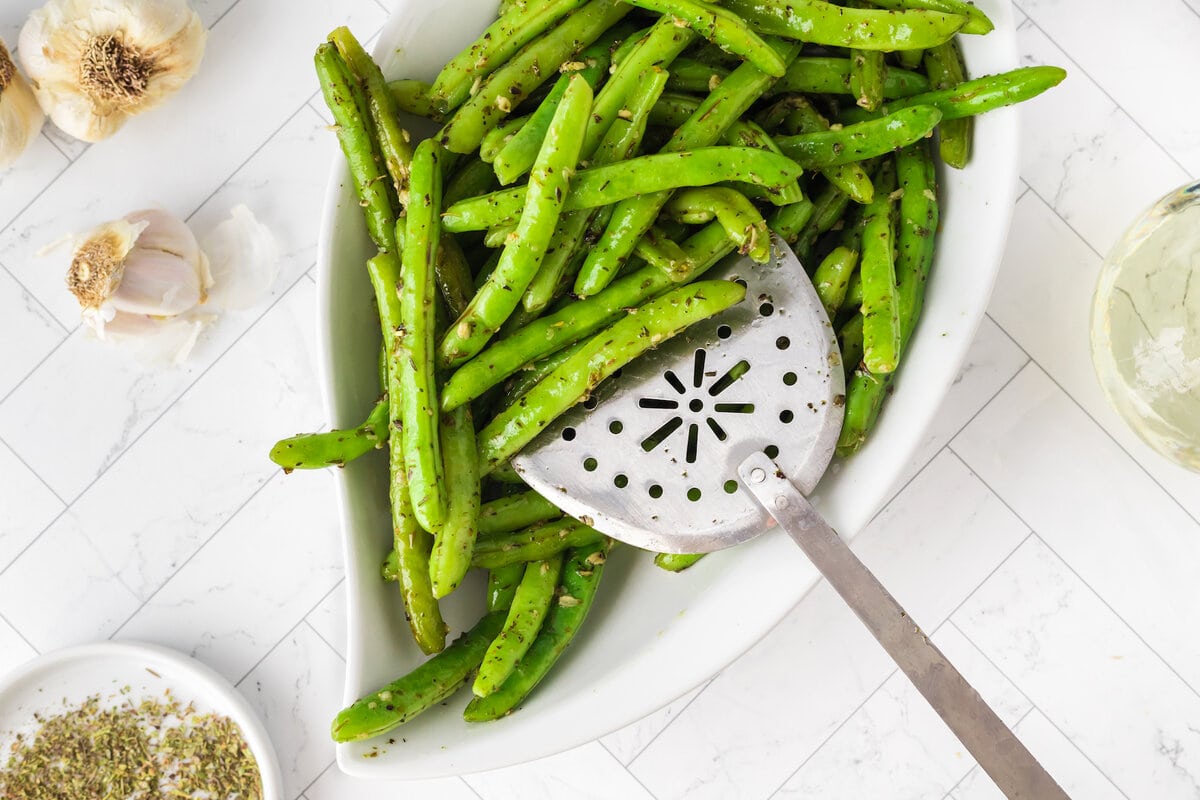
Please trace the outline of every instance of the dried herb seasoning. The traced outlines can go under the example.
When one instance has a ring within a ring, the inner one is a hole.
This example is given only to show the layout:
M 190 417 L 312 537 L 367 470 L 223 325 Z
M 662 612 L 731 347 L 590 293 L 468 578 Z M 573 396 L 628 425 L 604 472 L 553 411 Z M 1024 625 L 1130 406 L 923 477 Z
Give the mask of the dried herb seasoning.
M 124 689 L 118 703 L 102 703 L 98 695 L 55 716 L 34 715 L 39 727 L 33 734 L 16 735 L 0 776 L 0 796 L 8 800 L 163 800 L 170 798 L 203 798 L 207 800 L 262 800 L 261 777 L 255 760 L 236 723 L 224 716 L 197 712 L 191 704 L 181 705 L 169 692 L 160 698 L 148 698 L 135 705 Z

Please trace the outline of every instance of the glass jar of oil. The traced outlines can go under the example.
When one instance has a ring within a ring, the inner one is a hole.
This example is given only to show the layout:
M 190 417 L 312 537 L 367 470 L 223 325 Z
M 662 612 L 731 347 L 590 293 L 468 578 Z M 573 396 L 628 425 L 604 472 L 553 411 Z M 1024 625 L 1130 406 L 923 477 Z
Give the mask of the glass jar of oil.
M 1130 227 L 1105 260 L 1094 296 L 1091 321 L 1092 358 L 1099 380 L 1112 405 L 1150 446 L 1186 467 L 1200 471 L 1200 182 L 1193 182 L 1161 198 Z

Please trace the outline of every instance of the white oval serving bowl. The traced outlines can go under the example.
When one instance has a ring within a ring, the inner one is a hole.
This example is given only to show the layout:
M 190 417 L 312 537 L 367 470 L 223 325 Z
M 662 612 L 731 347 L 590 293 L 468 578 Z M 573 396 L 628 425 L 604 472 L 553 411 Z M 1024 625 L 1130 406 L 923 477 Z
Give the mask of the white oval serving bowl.
M 817 581 L 817 573 L 786 536 L 768 535 L 709 558 L 677 576 L 655 568 L 648 556 L 626 547 L 615 550 L 589 621 L 559 664 L 518 712 L 498 722 L 470 725 L 461 720 L 462 694 L 384 737 L 337 747 L 340 769 L 358 777 L 417 779 L 488 770 L 536 759 L 577 746 L 638 720 L 708 679 L 763 637 Z M 1017 116 L 1011 108 L 983 116 L 976 125 L 973 159 L 966 170 L 941 170 L 943 206 L 937 253 L 922 319 L 891 397 L 867 445 L 853 459 L 835 463 L 815 493 L 818 507 L 842 534 L 850 537 L 864 526 L 886 499 L 954 378 L 983 315 L 1003 251 L 1017 186 Z M 318 261 L 318 328 L 326 405 L 334 427 L 356 426 L 376 401 L 379 328 L 364 261 L 374 253 L 340 155 L 331 176 L 321 227 Z M 384 458 L 376 452 L 347 466 L 337 477 L 345 540 L 349 626 L 345 699 L 347 704 L 415 667 L 423 658 L 411 639 L 396 586 L 380 580 L 379 567 L 391 544 Z M 432 80 L 444 62 L 468 43 L 493 19 L 497 0 L 399 0 L 375 52 L 388 76 Z M 1012 69 L 1017 61 L 1012 11 L 1006 0 L 980 0 L 997 27 L 990 35 L 962 37 L 970 73 L 977 76 Z M 483 605 L 482 581 L 474 581 L 442 603 L 454 633 L 474 623 Z M 413 135 L 429 135 L 433 126 L 416 122 Z
M 158 645 L 121 641 L 83 645 L 47 653 L 20 666 L 0 678 L 0 753 L 7 753 L 15 733 L 31 734 L 38 727 L 33 715 L 52 716 L 79 705 L 91 696 L 99 696 L 102 707 L 115 697 L 128 698 L 135 703 L 144 698 L 161 698 L 167 689 L 183 704 L 193 703 L 199 713 L 218 713 L 236 723 L 257 763 L 262 782 L 264 800 L 283 800 L 282 778 L 271 740 L 248 702 L 231 683 L 204 664 L 181 653 Z

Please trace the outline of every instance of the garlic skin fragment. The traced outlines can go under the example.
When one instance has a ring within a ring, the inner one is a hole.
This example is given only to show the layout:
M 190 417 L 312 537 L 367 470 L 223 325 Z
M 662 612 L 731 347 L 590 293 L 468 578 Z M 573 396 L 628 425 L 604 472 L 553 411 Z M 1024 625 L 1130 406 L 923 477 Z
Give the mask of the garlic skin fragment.
M 207 256 L 213 281 L 209 296 L 210 305 L 229 310 L 244 310 L 257 305 L 268 295 L 278 274 L 280 257 L 277 244 L 269 229 L 259 222 L 245 205 L 237 205 L 231 209 L 230 217 L 219 224 L 202 239 L 202 249 Z
M 70 135 L 88 142 L 97 142 L 115 133 L 129 118 L 158 105 L 181 88 L 197 70 L 203 55 L 206 33 L 198 14 L 183 0 L 52 0 L 31 14 L 20 33 L 17 52 L 39 102 L 57 126 Z
M 42 128 L 45 116 L 25 78 L 19 73 L 4 42 L 0 40 L 0 169 L 6 168 L 16 160 Z

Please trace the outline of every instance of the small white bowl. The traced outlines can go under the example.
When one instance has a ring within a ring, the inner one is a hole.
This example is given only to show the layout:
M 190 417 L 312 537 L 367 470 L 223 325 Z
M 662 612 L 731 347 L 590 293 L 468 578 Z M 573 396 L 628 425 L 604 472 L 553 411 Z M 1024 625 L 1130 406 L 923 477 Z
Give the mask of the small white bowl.
M 703 561 L 677 576 L 655 568 L 647 555 L 624 547 L 615 550 L 591 616 L 565 656 L 518 712 L 497 722 L 470 725 L 462 721 L 463 694 L 383 737 L 337 747 L 342 771 L 361 777 L 417 779 L 495 769 L 550 755 L 591 741 L 651 713 L 714 675 L 763 637 L 815 583 L 819 575 L 785 536 L 767 535 Z M 833 465 L 813 497 L 819 509 L 842 534 L 850 537 L 865 525 L 891 491 L 954 378 L 986 308 L 1005 243 L 1017 187 L 1017 115 L 1011 108 L 980 117 L 975 128 L 974 153 L 967 170 L 942 170 L 943 213 L 936 258 L 919 327 L 876 430 L 859 455 Z M 376 402 L 379 327 L 364 261 L 374 253 L 340 153 L 328 187 L 318 251 L 318 333 L 326 406 L 334 427 L 356 426 Z M 345 695 L 346 704 L 406 673 L 424 660 L 410 636 L 396 586 L 381 581 L 378 570 L 391 544 L 386 461 L 380 451 L 351 463 L 338 474 L 347 574 L 349 631 Z M 375 50 L 387 76 L 432 80 L 444 63 L 494 20 L 496 0 L 399 0 Z M 1015 28 L 1009 0 L 979 0 L 997 27 L 989 36 L 962 36 L 966 60 L 973 76 L 1001 72 L 1017 66 Z M 471 626 L 484 606 L 478 583 L 466 585 L 443 602 L 443 612 L 454 631 Z M 434 128 L 424 121 L 410 120 L 414 137 L 429 135 Z
M 167 689 L 182 703 L 193 703 L 200 713 L 217 713 L 235 721 L 257 762 L 262 781 L 264 800 L 283 800 L 282 781 L 275 753 L 268 735 L 252 709 L 235 687 L 212 669 L 180 653 L 160 646 L 133 642 L 105 642 L 58 650 L 31 660 L 0 679 L 0 753 L 6 754 L 16 733 L 32 734 L 39 726 L 33 715 L 51 716 L 76 707 L 97 694 L 102 704 L 111 697 L 120 696 L 124 687 L 129 687 L 128 697 L 135 702 L 144 698 L 161 698 Z

